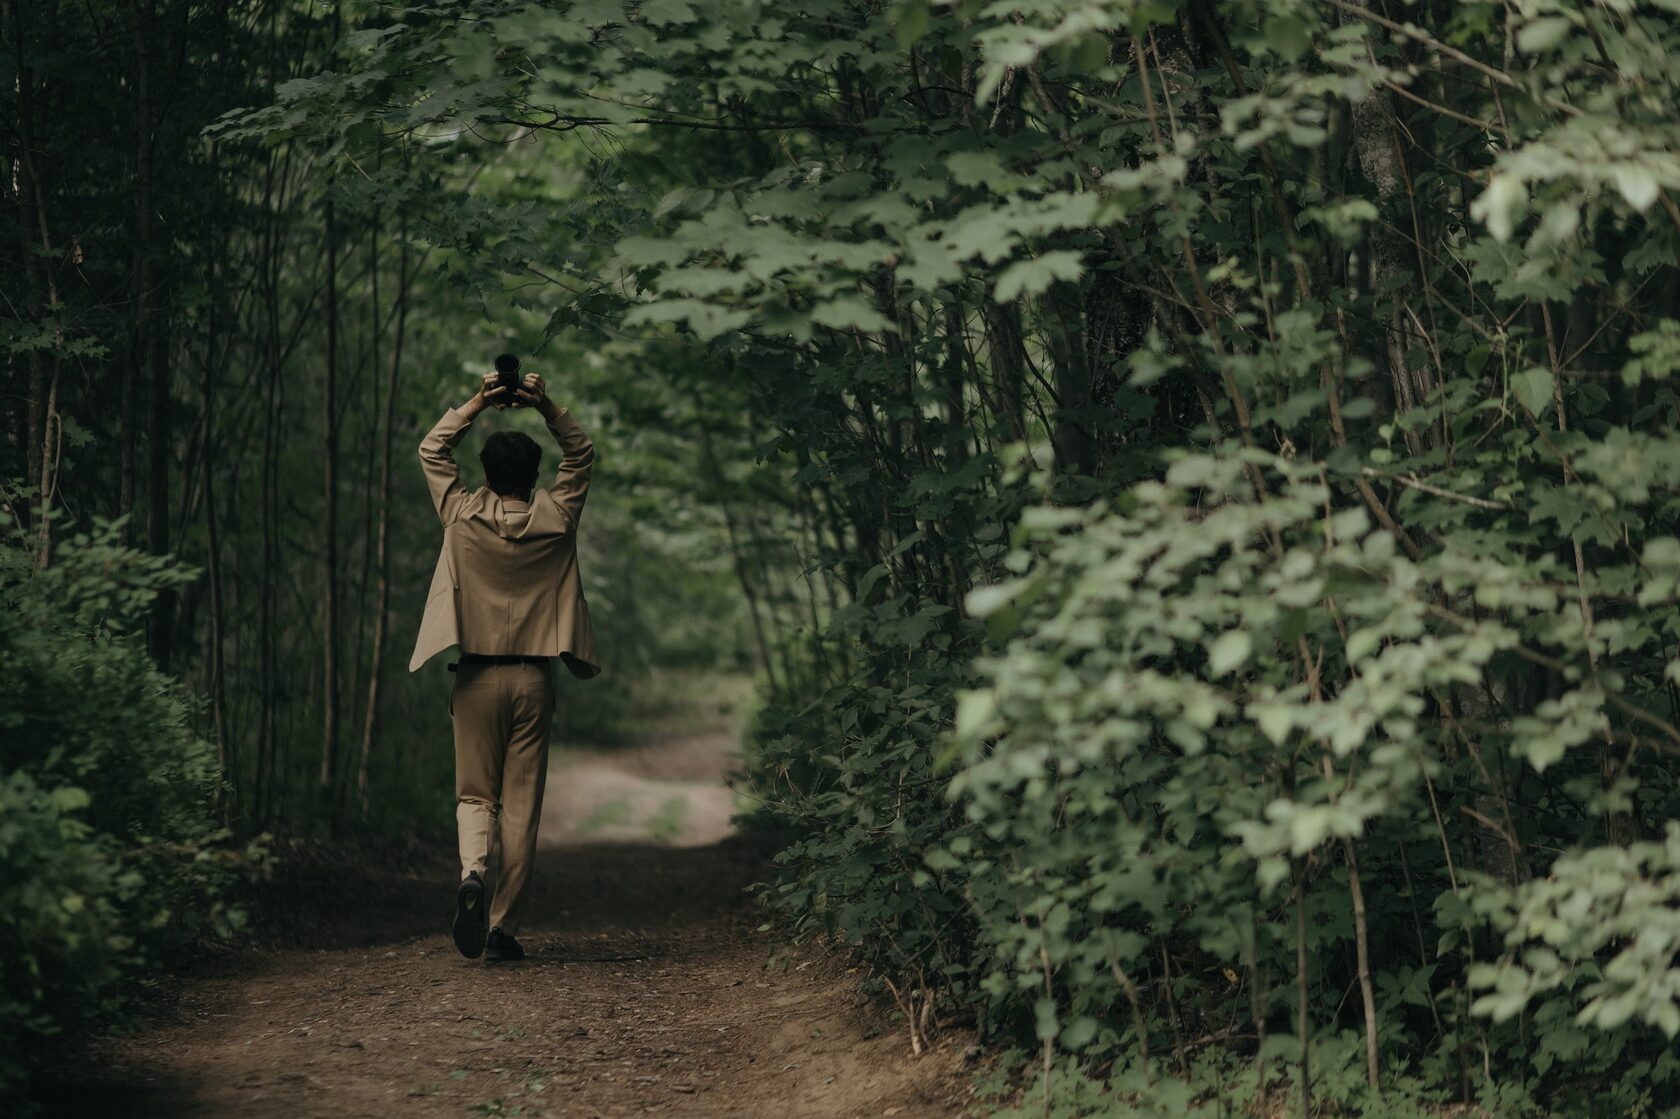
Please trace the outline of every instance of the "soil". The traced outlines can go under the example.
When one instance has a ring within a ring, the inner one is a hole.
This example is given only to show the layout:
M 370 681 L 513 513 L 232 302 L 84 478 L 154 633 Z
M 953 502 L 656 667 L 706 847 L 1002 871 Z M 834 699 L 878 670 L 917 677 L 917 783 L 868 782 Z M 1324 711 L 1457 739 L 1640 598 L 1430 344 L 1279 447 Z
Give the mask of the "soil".
M 606 1117 L 633 1115 L 930 1119 L 963 1114 L 970 1079 L 962 1067 L 970 1038 L 949 1033 L 921 1057 L 911 1057 L 906 1034 L 840 957 L 821 947 L 784 948 L 757 927 L 762 918 L 745 888 L 764 871 L 764 844 L 728 832 L 727 741 L 703 738 L 629 751 L 574 751 L 556 758 L 545 810 L 545 842 L 521 940 L 529 955 L 524 963 L 493 964 L 461 958 L 448 935 L 455 878 L 451 851 L 385 851 L 375 858 L 293 857 L 265 888 L 256 942 L 160 980 L 146 1029 L 101 1039 L 66 1060 L 48 1114 L 271 1119 L 500 1115 Z

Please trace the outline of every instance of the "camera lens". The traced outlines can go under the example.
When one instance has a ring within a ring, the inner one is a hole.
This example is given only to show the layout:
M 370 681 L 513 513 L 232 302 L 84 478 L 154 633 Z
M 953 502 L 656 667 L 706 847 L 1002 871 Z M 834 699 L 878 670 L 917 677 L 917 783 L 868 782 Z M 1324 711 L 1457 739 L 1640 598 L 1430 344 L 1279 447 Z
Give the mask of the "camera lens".
M 520 367 L 520 359 L 512 353 L 504 353 L 495 358 L 494 363 L 496 370 L 504 375 L 517 373 Z

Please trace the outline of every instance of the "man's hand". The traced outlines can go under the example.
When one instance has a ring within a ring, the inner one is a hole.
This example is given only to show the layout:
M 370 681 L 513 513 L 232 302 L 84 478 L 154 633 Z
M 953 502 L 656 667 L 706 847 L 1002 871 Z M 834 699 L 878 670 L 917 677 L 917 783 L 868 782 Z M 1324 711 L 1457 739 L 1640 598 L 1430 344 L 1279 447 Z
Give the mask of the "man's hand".
M 558 409 L 548 397 L 542 377 L 536 373 L 527 373 L 516 395 L 523 405 L 534 408 L 547 420 L 551 418 L 557 413 Z
M 467 419 L 473 418 L 487 406 L 493 406 L 499 409 L 509 407 L 513 403 L 508 398 L 508 390 L 500 381 L 499 374 L 493 371 L 483 375 L 478 392 L 456 410 Z

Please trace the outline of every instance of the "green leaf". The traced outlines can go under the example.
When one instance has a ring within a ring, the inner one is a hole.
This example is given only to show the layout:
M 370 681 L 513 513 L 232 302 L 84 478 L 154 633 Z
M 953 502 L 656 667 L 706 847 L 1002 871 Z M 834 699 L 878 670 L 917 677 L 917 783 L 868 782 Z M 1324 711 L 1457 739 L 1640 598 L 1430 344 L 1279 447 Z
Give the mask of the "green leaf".
M 1216 678 L 1225 676 L 1243 664 L 1249 657 L 1252 647 L 1252 640 L 1246 631 L 1239 629 L 1225 632 L 1213 641 L 1208 651 L 1208 668 L 1210 675 Z
M 1057 1035 L 1058 1029 L 1056 1004 L 1054 999 L 1041 997 L 1034 1001 L 1035 1033 L 1039 1040 L 1048 1041 Z
M 1531 21 L 1517 32 L 1516 39 L 1519 49 L 1526 53 L 1540 53 L 1550 50 L 1569 36 L 1574 29 L 1574 23 L 1566 16 L 1548 16 Z
M 1680 1008 L 1675 1002 L 1665 1000 L 1656 1003 L 1647 1011 L 1647 1019 L 1658 1026 L 1669 1039 L 1673 1040 L 1680 1031 Z
M 997 705 L 995 692 L 988 689 L 962 691 L 958 696 L 955 723 L 955 734 L 962 739 L 977 741 L 995 732 L 1000 723 L 996 718 Z
M 1328 836 L 1331 820 L 1331 809 L 1325 806 L 1297 806 L 1290 820 L 1291 853 L 1299 855 L 1315 849 Z
M 1060 1036 L 1060 1044 L 1065 1048 L 1076 1051 L 1088 1046 L 1095 1036 L 1098 1028 L 1097 1021 L 1087 1016 L 1083 1016 L 1076 1019 L 1064 1028 Z
M 1041 293 L 1057 280 L 1074 281 L 1082 274 L 1081 253 L 1067 250 L 1054 250 L 1028 260 L 1016 262 L 1004 271 L 998 280 L 993 293 L 996 303 L 1008 303 L 1023 294 L 1034 295 Z
M 1487 363 L 1491 353 L 1490 347 L 1485 343 L 1479 343 L 1471 348 L 1465 356 L 1465 368 L 1473 376 L 1480 376 Z
M 1348 637 L 1345 648 L 1345 655 L 1349 665 L 1355 665 L 1364 660 L 1381 645 L 1383 634 L 1378 627 L 1367 627 L 1353 632 Z
M 1542 734 L 1516 741 L 1513 745 L 1517 753 L 1528 761 L 1537 772 L 1543 772 L 1562 758 L 1567 751 L 1568 743 L 1561 735 Z
M 694 10 L 685 0 L 642 0 L 640 11 L 643 19 L 650 24 L 660 26 L 693 22 L 698 18 Z
M 65 786 L 54 789 L 49 795 L 49 799 L 53 806 L 61 812 L 73 811 L 88 807 L 91 803 L 91 799 L 87 791 L 79 787 L 71 786 Z
M 1265 26 L 1264 37 L 1268 46 L 1286 61 L 1293 62 L 1305 54 L 1310 45 L 1310 33 L 1307 23 L 1297 16 L 1285 15 L 1267 19 Z
M 1526 210 L 1528 201 L 1526 185 L 1522 179 L 1510 173 L 1495 173 L 1486 189 L 1471 205 L 1470 212 L 1472 217 L 1483 222 L 1496 240 L 1502 242 L 1509 240 L 1517 222 Z
M 1648 169 L 1640 165 L 1622 164 L 1612 169 L 1611 176 L 1619 192 L 1633 209 L 1642 213 L 1652 205 L 1658 197 L 1660 186 L 1654 174 Z
M 870 303 L 860 296 L 847 295 L 838 297 L 813 308 L 810 315 L 811 322 L 837 329 L 855 328 L 868 332 L 892 332 L 893 324 Z
M 1551 371 L 1540 367 L 1531 367 L 1511 376 L 1511 387 L 1519 402 L 1537 417 L 1554 401 L 1555 379 Z
M 962 864 L 951 852 L 943 848 L 933 848 L 926 855 L 924 861 L 930 868 L 941 871 L 950 871 L 958 869 Z
M 1276 746 L 1282 746 L 1291 731 L 1294 721 L 1294 707 L 1288 703 L 1252 703 L 1247 709 L 1247 713 L 1256 723 L 1264 735 Z
M 958 150 L 945 157 L 945 164 L 953 180 L 963 186 L 991 186 L 1009 181 L 1014 176 L 1004 167 L 1001 157 L 995 150 Z
M 1011 580 L 1005 582 L 977 587 L 969 592 L 964 601 L 971 616 L 984 617 L 1012 600 L 1022 590 L 1023 580 Z
M 908 49 L 925 36 L 931 24 L 931 12 L 928 0 L 901 0 L 891 9 L 890 20 L 900 49 Z

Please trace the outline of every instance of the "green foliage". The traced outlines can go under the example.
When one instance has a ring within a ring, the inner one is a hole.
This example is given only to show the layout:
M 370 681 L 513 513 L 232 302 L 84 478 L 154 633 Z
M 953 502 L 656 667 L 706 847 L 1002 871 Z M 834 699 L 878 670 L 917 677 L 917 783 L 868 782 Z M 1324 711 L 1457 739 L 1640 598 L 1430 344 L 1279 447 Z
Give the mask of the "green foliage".
M 790 837 L 765 897 L 796 933 L 843 936 L 892 992 L 914 1041 L 950 1014 L 1067 1067 L 1064 1111 L 1224 1109 L 1220 1077 L 1239 1067 L 1253 1107 L 1306 1090 L 1327 1109 L 1402 1114 L 1461 1104 L 1502 1114 L 1675 1114 L 1672 819 L 1680 815 L 1680 439 L 1679 178 L 1673 3 L 1374 6 L 1317 0 L 1044 0 L 939 4 L 471 0 L 451 8 L 381 8 L 260 106 L 221 118 L 216 143 L 311 151 L 340 174 L 306 204 L 415 214 L 440 261 L 425 291 L 509 309 L 578 364 L 632 453 L 633 527 L 706 573 L 656 603 L 713 603 L 726 563 L 746 598 L 744 614 L 716 610 L 721 647 L 754 648 L 768 700 L 755 732 L 759 818 Z M 626 631 L 664 632 L 629 563 L 601 579 Z M 400 147 L 428 170 L 395 182 L 366 170 Z M 22 355 L 57 337 L 33 321 L 5 335 Z M 287 475 L 320 492 L 315 461 L 294 451 Z M 484 137 L 553 157 L 502 160 Z
M 1018 1052 L 1016 1062 L 1001 1062 L 977 1085 L 992 1119 L 1176 1119 L 1221 1119 L 1225 1116 L 1263 1114 L 1292 1115 L 1301 1113 L 1298 1086 L 1291 1083 L 1287 1069 L 1247 1066 L 1228 1049 L 1212 1048 L 1189 1058 L 1178 1076 L 1152 1075 L 1135 1061 L 1118 1061 L 1100 1076 L 1071 1056 L 1057 1060 L 1049 1070 Z M 1371 1093 L 1364 1079 L 1362 1039 L 1354 1032 L 1324 1037 L 1314 1051 L 1318 1062 L 1312 1106 L 1318 1115 L 1358 1115 L 1368 1119 L 1434 1119 L 1449 1111 L 1440 1092 L 1413 1075 L 1397 1076 L 1380 1095 Z M 1512 1118 L 1545 1114 L 1527 1092 L 1515 1086 L 1479 1101 L 1489 1114 Z
M 971 993 L 968 973 L 974 930 L 961 899 L 972 869 L 959 859 L 927 859 L 927 852 L 966 833 L 958 815 L 942 800 L 943 781 L 934 764 L 943 727 L 949 722 L 954 671 L 951 633 L 939 633 L 897 674 L 836 684 L 800 709 L 774 704 L 760 710 L 754 729 L 758 827 L 785 828 L 793 838 L 777 857 L 778 879 L 759 888 L 770 909 L 783 917 L 795 934 L 841 937 L 881 974 L 900 980 L 918 1001 L 930 998 L 941 988 L 965 998 Z M 903 631 L 906 621 L 893 603 L 885 603 L 856 615 L 879 636 Z
M 1498 963 L 1477 965 L 1468 976 L 1470 987 L 1487 991 L 1472 1006 L 1496 1021 L 1506 1021 L 1531 1008 L 1539 1019 L 1556 1024 L 1547 1032 L 1548 1050 L 1556 1050 L 1562 1038 L 1572 1048 L 1585 1045 L 1589 1037 L 1579 1026 L 1615 1034 L 1624 1040 L 1639 1033 L 1622 1026 L 1656 1027 L 1668 1040 L 1680 1035 L 1680 916 L 1680 823 L 1669 821 L 1662 841 L 1590 848 L 1558 858 L 1547 877 L 1513 887 L 1496 881 L 1480 884 L 1471 903 L 1491 911 L 1492 924 L 1504 933 L 1504 952 Z M 1575 1030 L 1560 1020 L 1572 1015 Z
M 258 847 L 239 853 L 217 823 L 215 750 L 193 729 L 196 706 L 173 680 L 156 670 L 131 635 L 158 592 L 185 582 L 187 571 L 120 545 L 117 526 L 104 525 L 61 541 L 53 564 L 36 572 L 33 542 L 8 521 L 0 556 L 0 733 L 0 949 L 7 962 L 0 1011 L 0 1091 L 21 1100 L 33 1063 L 64 1034 L 93 1024 L 110 1025 L 129 1003 L 138 977 L 203 938 L 229 936 L 244 920 L 224 899 L 232 883 L 263 855 Z
M 1002 1005 L 1033 1000 L 1036 1034 L 1079 1052 L 1140 1044 L 1133 1022 L 1113 1014 L 1171 954 L 1194 976 L 1173 981 L 1186 1015 L 1253 985 L 1255 1029 L 1286 1029 L 1295 991 L 1275 978 L 1292 973 L 1297 946 L 1289 885 L 1300 882 L 1313 989 L 1340 1002 L 1341 984 L 1320 985 L 1355 948 L 1348 854 L 1357 849 L 1373 959 L 1389 961 L 1381 1010 L 1386 1041 L 1428 1033 L 1451 990 L 1430 989 L 1456 972 L 1484 994 L 1469 1009 L 1503 1023 L 1554 989 L 1578 1024 L 1618 1032 L 1588 1055 L 1587 1037 L 1559 1020 L 1543 1073 L 1563 1054 L 1605 1073 L 1640 1041 L 1630 1021 L 1673 1035 L 1672 843 L 1594 848 L 1558 860 L 1547 878 L 1515 887 L 1465 869 L 1489 861 L 1486 832 L 1458 824 L 1494 810 L 1514 836 L 1517 875 L 1543 866 L 1538 848 L 1596 842 L 1606 813 L 1661 819 L 1674 811 L 1675 782 L 1662 768 L 1616 792 L 1597 786 L 1598 742 L 1634 732 L 1622 720 L 1650 705 L 1649 685 L 1632 682 L 1636 664 L 1660 675 L 1670 621 L 1659 614 L 1599 621 L 1592 630 L 1564 621 L 1569 573 L 1552 554 L 1492 556 L 1480 530 L 1414 560 L 1357 505 L 1339 509 L 1323 471 L 1252 452 L 1178 457 L 1163 478 L 1086 509 L 1027 509 L 1009 565 L 1019 575 L 971 595 L 970 604 L 1008 643 L 976 663 L 985 685 L 959 698 L 955 732 L 963 750 L 951 788 L 971 823 L 946 850 L 969 866 L 988 992 Z M 1620 565 L 1602 564 L 1589 586 L 1634 584 L 1670 546 L 1661 538 Z M 1498 966 L 1476 962 L 1479 928 L 1500 932 L 1508 953 Z M 1499 719 L 1476 718 L 1474 691 L 1485 685 L 1501 699 Z M 1649 1083 L 1669 1085 L 1675 1068 L 1648 1069 Z M 1513 816 L 1536 799 L 1551 803 L 1550 813 Z M 1516 1036 L 1494 1031 L 1490 1041 L 1520 1050 Z M 1443 911 L 1433 928 L 1420 923 L 1434 905 Z M 1621 672 L 1599 668 L 1614 653 Z

